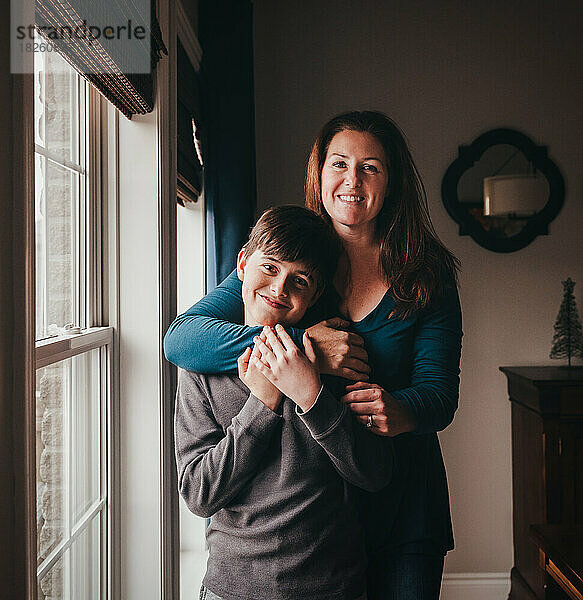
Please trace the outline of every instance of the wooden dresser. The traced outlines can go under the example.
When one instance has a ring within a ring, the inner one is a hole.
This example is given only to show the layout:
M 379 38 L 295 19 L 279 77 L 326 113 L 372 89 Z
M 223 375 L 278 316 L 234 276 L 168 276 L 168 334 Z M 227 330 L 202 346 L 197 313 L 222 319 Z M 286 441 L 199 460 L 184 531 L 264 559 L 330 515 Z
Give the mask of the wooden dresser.
M 514 564 L 511 574 L 510 600 L 549 600 L 551 596 L 545 584 L 545 573 L 539 562 L 538 548 L 529 532 L 530 525 L 537 524 L 583 525 L 583 367 L 501 367 L 508 380 L 508 389 L 512 413 L 513 514 L 514 552 Z
M 540 564 L 546 575 L 546 597 L 555 600 L 583 600 L 583 527 L 556 525 L 534 525 L 530 527 L 532 537 L 539 549 Z

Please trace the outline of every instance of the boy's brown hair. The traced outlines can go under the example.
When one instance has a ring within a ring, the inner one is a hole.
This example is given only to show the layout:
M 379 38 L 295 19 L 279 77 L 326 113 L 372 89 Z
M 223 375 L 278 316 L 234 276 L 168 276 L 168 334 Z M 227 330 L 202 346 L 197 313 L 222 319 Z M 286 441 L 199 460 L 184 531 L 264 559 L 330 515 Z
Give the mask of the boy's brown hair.
M 317 289 L 320 290 L 332 281 L 340 254 L 343 246 L 331 225 L 315 212 L 298 205 L 282 205 L 267 209 L 260 217 L 252 229 L 248 241 L 243 248 L 244 258 L 249 258 L 255 251 L 259 250 L 282 261 L 289 262 L 300 262 L 306 267 L 317 283 Z

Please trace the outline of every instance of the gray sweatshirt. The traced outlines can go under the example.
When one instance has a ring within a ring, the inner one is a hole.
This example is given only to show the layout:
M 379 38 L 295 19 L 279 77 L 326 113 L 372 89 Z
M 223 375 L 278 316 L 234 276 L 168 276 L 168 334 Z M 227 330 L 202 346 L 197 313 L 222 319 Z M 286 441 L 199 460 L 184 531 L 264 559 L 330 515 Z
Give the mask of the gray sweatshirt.
M 391 478 L 394 458 L 392 440 L 371 434 L 359 425 L 347 409 L 323 387 L 310 411 L 301 413 L 290 399 L 284 398 L 276 413 L 252 395 L 240 379 L 233 375 L 202 375 L 180 370 L 175 421 L 176 454 L 180 492 L 192 512 L 202 517 L 213 516 L 207 535 L 209 554 L 204 586 L 226 600 L 352 600 L 364 594 L 366 563 L 362 530 L 355 507 L 356 485 L 371 492 L 384 487 Z

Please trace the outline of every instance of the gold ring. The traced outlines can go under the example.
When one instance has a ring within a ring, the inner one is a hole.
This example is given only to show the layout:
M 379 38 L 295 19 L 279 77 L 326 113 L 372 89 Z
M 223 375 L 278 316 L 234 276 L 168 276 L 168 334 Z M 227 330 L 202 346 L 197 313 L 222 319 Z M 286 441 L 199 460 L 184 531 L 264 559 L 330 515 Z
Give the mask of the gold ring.
M 366 427 L 369 428 L 373 427 L 373 415 L 371 414 L 368 415 L 368 420 L 366 424 Z

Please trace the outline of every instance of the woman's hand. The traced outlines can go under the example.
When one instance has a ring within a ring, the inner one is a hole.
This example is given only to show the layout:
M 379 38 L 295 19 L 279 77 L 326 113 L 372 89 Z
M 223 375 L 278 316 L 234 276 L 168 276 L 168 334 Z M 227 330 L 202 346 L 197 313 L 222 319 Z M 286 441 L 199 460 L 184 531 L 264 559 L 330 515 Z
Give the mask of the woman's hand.
M 275 328 L 267 327 L 263 329 L 267 340 L 262 340 L 263 336 L 255 338 L 255 347 L 259 349 L 260 357 L 252 355 L 251 361 L 256 367 L 258 371 L 268 379 L 284 394 L 297 404 L 303 411 L 307 411 L 314 403 L 319 393 L 321 386 L 316 356 L 308 335 L 305 332 L 303 340 L 305 354 L 301 352 L 282 326 L 278 324 Z
M 237 360 L 238 371 L 239 377 L 249 389 L 251 393 L 270 409 L 275 410 L 278 406 L 281 400 L 282 396 L 281 392 L 267 379 L 260 373 L 256 366 L 255 362 L 252 358 L 259 358 L 259 350 L 256 346 L 253 351 L 249 347 L 245 351 Z
M 318 361 L 319 368 L 321 373 L 343 377 L 350 380 L 359 381 L 368 381 L 370 369 L 367 363 L 368 356 L 364 346 L 364 341 L 359 335 L 343 330 L 349 327 L 349 322 L 339 318 L 333 318 L 321 322 L 311 327 L 306 330 L 313 345 Z
M 357 382 L 346 387 L 347 393 L 340 400 L 347 404 L 361 424 L 367 426 L 370 421 L 370 431 L 378 435 L 393 437 L 402 433 L 413 431 L 416 427 L 415 421 L 407 409 L 401 405 L 385 390 L 376 384 L 363 382 Z

